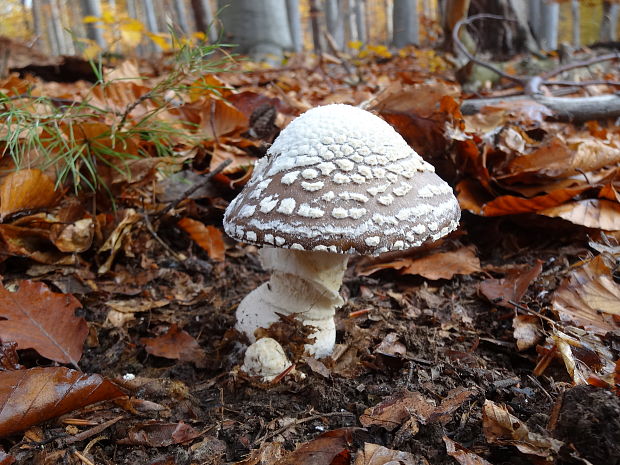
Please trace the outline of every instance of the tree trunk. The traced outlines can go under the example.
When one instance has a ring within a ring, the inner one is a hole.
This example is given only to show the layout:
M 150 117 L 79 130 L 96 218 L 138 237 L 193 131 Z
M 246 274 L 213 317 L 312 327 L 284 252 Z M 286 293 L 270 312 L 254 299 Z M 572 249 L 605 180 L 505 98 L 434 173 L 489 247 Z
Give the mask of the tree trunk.
M 144 11 L 146 18 L 146 23 L 148 30 L 152 33 L 158 33 L 160 32 L 154 7 L 153 0 L 142 0 Z
M 572 45 L 576 48 L 580 47 L 580 29 L 581 25 L 580 4 L 580 0 L 571 0 L 571 5 L 572 27 Z
M 31 5 L 33 25 L 35 37 L 35 41 L 33 45 L 39 45 L 45 42 L 44 40 L 41 40 L 43 36 L 44 30 L 43 20 L 41 12 L 42 5 L 41 4 L 41 0 L 32 0 L 32 7 Z
M 299 7 L 298 0 L 286 0 L 287 13 L 290 32 L 291 37 L 293 46 L 293 50 L 298 53 L 303 50 L 303 40 L 300 17 Z
M 620 4 L 605 0 L 603 3 L 603 13 L 601 21 L 600 38 L 600 42 L 608 42 L 615 41 L 617 37 L 616 30 L 617 30 L 618 18 L 620 8 Z
M 528 48 L 535 47 L 535 42 L 529 31 L 527 23 L 527 15 L 526 4 L 521 0 L 471 0 L 470 15 L 485 13 L 511 18 L 517 21 L 506 21 L 494 19 L 482 19 L 475 22 L 470 30 L 476 31 L 470 35 L 475 38 L 477 51 L 491 53 L 495 59 L 503 60 L 523 52 L 527 52 Z
M 176 20 L 176 25 L 180 30 L 183 35 L 187 35 L 191 30 L 189 26 L 187 17 L 187 13 L 184 0 L 175 0 L 173 1 Z
M 344 15 L 342 9 L 344 6 L 342 0 L 325 0 L 324 7 L 327 29 L 329 33 L 333 38 L 338 50 L 343 50 L 345 44 L 344 21 Z
M 542 8 L 542 0 L 528 0 L 528 19 L 532 33 L 540 48 L 541 38 L 541 30 Z
M 358 35 L 358 40 L 362 42 L 367 42 L 367 32 L 365 20 L 365 0 L 354 0 L 355 4 L 355 13 L 356 27 Z
M 82 15 L 87 16 L 93 16 L 98 18 L 102 18 L 102 10 L 100 0 L 81 0 Z M 94 23 L 88 23 L 86 27 L 86 34 L 88 38 L 96 43 L 103 48 L 106 44 L 99 22 Z
M 221 10 L 221 19 L 224 30 L 224 38 L 226 42 L 237 44 L 237 52 L 249 55 L 256 60 L 275 62 L 281 58 L 284 51 L 292 49 L 292 42 L 288 25 L 285 0 L 236 0 L 231 5 L 230 0 L 218 0 L 218 5 Z
M 57 54 L 60 55 L 68 53 L 68 48 L 65 41 L 64 31 L 60 11 L 57 0 L 49 0 L 50 10 L 51 16 L 50 14 L 51 25 L 52 31 L 56 45 Z
M 209 0 L 191 0 L 192 9 L 193 11 L 197 29 L 206 33 L 211 43 L 217 42 L 217 32 L 211 7 Z
M 393 43 L 394 47 L 399 48 L 412 44 L 419 45 L 419 26 L 417 0 L 394 0 L 393 7 Z
M 560 5 L 554 1 L 550 0 L 543 0 L 541 7 L 541 30 L 540 43 L 543 50 L 553 50 L 557 49 L 558 28 L 559 18 L 559 11 Z

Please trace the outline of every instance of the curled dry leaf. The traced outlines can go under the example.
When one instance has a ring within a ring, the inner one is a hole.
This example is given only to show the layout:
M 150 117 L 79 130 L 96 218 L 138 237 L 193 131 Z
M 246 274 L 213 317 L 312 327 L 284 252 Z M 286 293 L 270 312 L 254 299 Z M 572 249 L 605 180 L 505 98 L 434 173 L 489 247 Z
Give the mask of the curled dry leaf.
M 145 345 L 146 351 L 153 355 L 170 359 L 174 359 L 186 362 L 193 362 L 199 367 L 204 367 L 206 355 L 204 351 L 193 337 L 185 331 L 180 329 L 176 324 L 173 324 L 164 335 L 153 338 L 141 338 L 140 342 Z
M 620 204 L 606 199 L 585 199 L 576 201 L 539 211 L 538 213 L 550 217 L 559 217 L 572 223 L 590 228 L 600 229 L 608 231 L 616 231 L 620 230 Z
M 497 216 L 536 212 L 556 207 L 575 197 L 591 187 L 586 185 L 584 186 L 560 189 L 554 191 L 548 194 L 527 198 L 510 195 L 504 195 L 484 204 L 482 212 L 484 216 Z
M 169 423 L 151 422 L 136 425 L 129 430 L 127 437 L 118 441 L 119 444 L 130 445 L 138 445 L 154 447 L 165 447 L 174 444 L 181 444 L 192 440 L 200 436 L 200 433 L 191 426 L 183 422 L 175 423 Z
M 416 456 L 408 452 L 393 450 L 377 444 L 369 443 L 365 443 L 363 451 L 358 451 L 354 465 L 391 465 L 395 464 L 402 465 L 417 465 L 421 462 Z
M 124 239 L 130 232 L 134 224 L 135 224 L 143 217 L 132 208 L 121 211 L 122 217 L 114 229 L 103 244 L 98 251 L 99 254 L 103 252 L 111 252 L 104 264 L 99 267 L 98 272 L 100 274 L 106 273 L 111 267 L 115 257 L 122 245 Z
M 409 417 L 413 416 L 424 423 L 429 419 L 436 407 L 425 399 L 420 392 L 404 391 L 389 397 L 373 407 L 366 409 L 359 419 L 361 424 L 365 427 L 373 425 L 379 426 L 389 431 L 392 431 L 402 425 Z
M 612 274 L 615 262 L 615 258 L 608 254 L 603 253 L 589 260 L 580 266 L 572 270 L 553 295 L 552 304 L 553 308 L 559 315 L 562 320 L 581 326 L 598 334 L 602 334 L 618 329 L 620 320 L 620 286 L 615 281 Z
M 179 227 L 186 231 L 195 242 L 208 253 L 209 257 L 217 261 L 223 261 L 225 258 L 225 247 L 221 231 L 214 226 L 206 225 L 199 221 L 188 218 L 182 218 L 178 223 Z
M 460 444 L 452 440 L 446 436 L 444 436 L 443 439 L 446 446 L 446 450 L 448 454 L 456 460 L 459 464 L 464 465 L 491 465 L 490 463 L 478 455 L 470 451 L 464 447 Z
M 19 432 L 39 423 L 93 403 L 125 395 L 118 387 L 108 380 L 97 374 L 90 375 L 62 367 L 39 367 L 26 370 L 0 372 L 0 437 Z
M 242 461 L 234 463 L 236 465 L 273 465 L 283 456 L 284 452 L 281 442 L 269 442 L 261 445 L 259 449 L 252 450 L 249 457 Z
M 488 442 L 493 444 L 512 445 L 525 454 L 543 457 L 553 457 L 559 450 L 563 443 L 551 437 L 529 431 L 526 424 L 510 413 L 508 411 L 506 407 L 495 403 L 489 400 L 486 400 L 483 407 L 483 431 Z
M 542 262 L 538 262 L 537 264 L 530 268 L 518 270 L 510 273 L 507 277 L 500 279 L 488 279 L 480 283 L 479 288 L 480 293 L 486 297 L 491 303 L 509 308 L 514 308 L 508 301 L 519 302 L 524 295 L 530 285 L 538 276 L 542 270 Z
M 428 279 L 434 280 L 441 279 L 450 279 L 459 274 L 467 275 L 481 271 L 480 262 L 473 245 L 460 247 L 458 250 L 444 252 L 440 251 L 433 251 L 427 255 L 416 258 L 400 258 L 390 262 L 384 263 L 375 263 L 361 269 L 359 273 L 363 275 L 369 275 L 375 272 L 385 269 L 394 269 L 399 270 L 401 274 L 420 275 Z
M 46 285 L 40 282 L 26 281 L 20 281 L 18 291 L 12 292 L 0 285 L 0 314 L 5 320 L 0 321 L 0 337 L 5 340 L 17 342 L 19 349 L 32 348 L 46 358 L 62 363 L 70 363 L 77 367 L 77 363 L 81 357 L 84 342 L 88 333 L 88 327 L 85 319 L 75 315 L 75 310 L 81 306 L 80 302 L 72 295 L 52 292 Z
M 55 190 L 54 181 L 41 171 L 37 169 L 22 169 L 11 173 L 4 178 L 0 187 L 0 219 L 4 219 L 6 216 L 19 211 L 30 210 L 47 207 L 54 204 L 58 196 Z
M 516 341 L 518 351 L 523 351 L 535 346 L 543 339 L 542 329 L 540 323 L 539 318 L 533 315 L 516 315 L 513 320 L 513 326 L 514 330 L 513 335 Z

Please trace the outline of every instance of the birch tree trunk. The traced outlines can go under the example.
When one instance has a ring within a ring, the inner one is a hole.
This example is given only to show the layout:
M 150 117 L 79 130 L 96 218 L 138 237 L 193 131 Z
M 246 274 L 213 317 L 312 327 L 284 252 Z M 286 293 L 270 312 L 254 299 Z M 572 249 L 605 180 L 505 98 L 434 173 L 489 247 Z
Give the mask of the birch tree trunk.
M 41 13 L 42 4 L 41 0 L 32 0 L 32 4 L 31 8 L 32 12 L 33 28 L 34 28 L 35 40 L 34 44 L 39 45 L 46 42 L 46 41 L 42 39 L 44 31 L 43 20 Z
M 98 18 L 102 18 L 102 10 L 100 0 L 81 0 L 81 5 L 83 16 L 93 16 Z M 86 27 L 86 34 L 89 39 L 94 41 L 98 46 L 103 48 L 106 44 L 104 39 L 103 32 L 99 26 L 99 22 L 94 23 L 88 23 Z
M 603 42 L 615 41 L 617 37 L 616 30 L 617 30 L 618 18 L 620 8 L 620 4 L 605 0 L 603 3 L 603 13 L 601 21 L 600 37 L 600 41 Z
M 209 0 L 191 0 L 192 9 L 194 14 L 194 18 L 196 23 L 196 27 L 198 30 L 206 33 L 211 43 L 217 42 L 217 30 L 215 26 L 213 14 Z
M 55 40 L 57 53 L 59 55 L 68 53 L 67 45 L 66 45 L 63 27 L 62 20 L 59 7 L 57 0 L 49 0 L 50 10 L 51 15 L 50 16 L 52 32 Z
M 338 49 L 339 50 L 343 50 L 345 44 L 344 21 L 344 13 L 342 9 L 344 6 L 342 0 L 325 0 L 324 7 L 327 29 L 329 33 L 333 38 Z
M 303 47 L 303 39 L 301 25 L 299 8 L 299 4 L 298 0 L 286 0 L 286 6 L 288 19 L 288 23 L 290 31 L 291 38 L 293 46 L 293 50 L 298 53 L 302 51 Z
M 560 6 L 557 2 L 550 0 L 543 0 L 541 7 L 541 27 L 540 34 L 541 32 L 540 43 L 543 50 L 553 50 L 557 49 L 558 26 L 559 20 L 559 10 Z
M 530 27 L 533 34 L 540 48 L 541 40 L 541 30 L 542 8 L 542 0 L 528 0 L 528 14 Z
M 142 2 L 146 18 L 146 22 L 148 30 L 152 33 L 158 33 L 160 32 L 154 7 L 153 0 L 142 0 Z
M 230 0 L 218 0 L 224 32 L 224 41 L 238 45 L 236 52 L 249 55 L 256 60 L 274 62 L 282 57 L 284 51 L 293 49 L 288 22 L 285 0 L 236 0 L 231 5 Z
M 419 22 L 417 0 L 394 0 L 393 7 L 393 45 L 398 48 L 402 48 L 406 45 L 419 45 Z

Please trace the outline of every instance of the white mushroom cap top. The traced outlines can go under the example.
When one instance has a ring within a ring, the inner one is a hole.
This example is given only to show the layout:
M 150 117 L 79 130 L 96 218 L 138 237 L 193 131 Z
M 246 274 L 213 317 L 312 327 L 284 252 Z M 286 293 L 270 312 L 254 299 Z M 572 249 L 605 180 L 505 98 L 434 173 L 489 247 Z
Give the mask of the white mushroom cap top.
M 311 109 L 291 122 L 276 139 L 265 157 L 257 161 L 252 177 L 242 191 L 227 208 L 224 219 L 225 230 L 230 236 L 249 243 L 302 250 L 319 250 L 337 253 L 357 253 L 371 255 L 418 246 L 427 240 L 435 240 L 456 229 L 460 216 L 460 208 L 450 186 L 434 173 L 434 167 L 422 159 L 387 122 L 367 111 L 349 105 L 333 104 Z

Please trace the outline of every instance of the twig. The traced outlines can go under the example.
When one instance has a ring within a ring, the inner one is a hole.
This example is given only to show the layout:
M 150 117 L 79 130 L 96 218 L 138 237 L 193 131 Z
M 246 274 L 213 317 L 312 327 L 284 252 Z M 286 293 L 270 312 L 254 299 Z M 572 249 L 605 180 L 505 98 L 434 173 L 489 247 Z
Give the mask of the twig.
M 145 211 L 142 216 L 143 216 L 146 226 L 151 235 L 160 243 L 164 249 L 174 257 L 175 257 L 177 261 L 182 262 L 185 260 L 166 243 L 159 236 L 155 230 L 150 219 L 148 214 Z
M 86 457 L 76 450 L 72 452 L 80 461 L 86 465 L 96 465 Z
M 169 204 L 162 210 L 158 212 L 153 216 L 155 220 L 159 219 L 170 211 L 175 208 L 184 200 L 188 198 L 197 191 L 201 188 L 205 186 L 210 182 L 213 177 L 223 171 L 228 165 L 232 163 L 231 159 L 225 160 L 207 174 L 202 181 L 198 183 L 191 187 L 182 194 L 178 199 L 173 202 Z
M 64 447 L 71 444 L 87 439 L 100 433 L 114 424 L 125 417 L 121 415 L 101 424 L 72 436 L 66 438 L 62 438 L 58 440 L 59 444 L 59 448 Z
M 553 327 L 557 327 L 557 322 L 548 317 L 528 308 L 528 307 L 520 305 L 512 300 L 507 301 L 517 309 L 533 315 L 538 317 L 546 321 L 552 325 Z
M 345 69 L 348 74 L 353 78 L 357 79 L 359 77 L 355 73 L 346 59 L 342 55 L 338 49 L 333 36 L 328 31 L 324 31 L 324 36 L 331 51 L 336 57 L 340 62 Z
M 351 416 L 355 417 L 354 413 L 348 412 L 330 412 L 326 413 L 314 415 L 300 419 L 296 419 L 291 423 L 280 428 L 255 440 L 252 445 L 254 446 L 262 443 L 280 434 L 293 426 L 301 424 L 326 417 L 339 416 Z
M 566 71 L 577 68 L 582 67 L 586 67 L 603 61 L 607 61 L 611 60 L 620 59 L 620 55 L 617 51 L 616 53 L 603 55 L 592 58 L 586 61 L 570 63 L 559 67 L 553 70 L 543 74 L 544 81 L 550 78 L 558 75 Z

